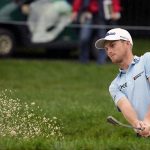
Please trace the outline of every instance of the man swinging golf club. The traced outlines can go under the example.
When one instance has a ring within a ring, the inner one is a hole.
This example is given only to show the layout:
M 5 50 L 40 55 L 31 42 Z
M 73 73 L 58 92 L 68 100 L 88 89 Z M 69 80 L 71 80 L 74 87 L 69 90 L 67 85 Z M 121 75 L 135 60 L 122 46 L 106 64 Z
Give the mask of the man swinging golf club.
M 132 38 L 129 32 L 126 30 L 119 28 L 109 30 L 106 34 L 105 37 L 96 41 L 95 45 L 97 49 L 105 49 L 108 56 L 115 65 L 116 63 L 119 67 L 119 73 L 116 77 L 112 82 L 109 88 L 109 91 L 113 99 L 113 100 L 119 111 L 121 111 L 126 120 L 135 128 L 140 128 L 143 130 L 138 130 L 134 129 L 140 136 L 145 137 L 149 137 L 150 135 L 150 52 L 145 53 L 145 54 L 140 57 L 134 56 L 132 52 L 133 43 Z

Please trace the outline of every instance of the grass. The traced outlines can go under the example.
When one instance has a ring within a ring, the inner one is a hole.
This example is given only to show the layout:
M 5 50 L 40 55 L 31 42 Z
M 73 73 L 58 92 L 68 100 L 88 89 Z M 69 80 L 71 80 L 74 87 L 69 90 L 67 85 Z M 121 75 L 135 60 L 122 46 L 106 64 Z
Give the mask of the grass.
M 63 130 L 64 140 L 51 139 L 47 139 L 40 137 L 35 138 L 28 141 L 21 139 L 19 141 L 15 138 L 5 137 L 0 137 L 0 149 L 5 150 L 71 150 L 123 150 L 139 150 L 143 149 L 148 150 L 150 146 L 149 139 L 139 138 L 136 137 L 134 131 L 130 129 L 115 127 L 112 126 L 106 122 L 106 118 L 108 115 L 112 115 L 116 117 L 122 122 L 126 123 L 121 114 L 117 111 L 109 94 L 108 87 L 110 83 L 118 71 L 117 67 L 111 64 L 99 66 L 94 63 L 91 63 L 87 65 L 82 65 L 77 62 L 71 61 L 40 60 L 6 59 L 0 59 L 0 90 L 9 89 L 13 91 L 12 98 L 18 98 L 23 102 L 27 102 L 29 103 L 34 102 L 41 107 L 46 114 L 50 118 L 54 116 L 62 120 L 63 126 Z M 135 47 L 139 48 L 141 47 L 135 43 Z M 137 41 L 140 42 L 143 44 L 143 41 Z M 140 52 L 137 53 L 144 53 L 144 51 Z

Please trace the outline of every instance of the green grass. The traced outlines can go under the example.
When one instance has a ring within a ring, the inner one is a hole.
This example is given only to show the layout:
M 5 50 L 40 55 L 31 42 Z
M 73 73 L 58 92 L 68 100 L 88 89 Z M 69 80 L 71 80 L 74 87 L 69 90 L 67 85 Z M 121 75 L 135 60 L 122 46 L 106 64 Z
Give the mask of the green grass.
M 116 109 L 108 91 L 108 86 L 118 71 L 118 68 L 114 65 L 110 64 L 99 66 L 94 63 L 90 63 L 89 65 L 82 65 L 77 62 L 72 61 L 28 60 L 2 59 L 0 62 L 0 91 L 7 89 L 14 91 L 13 96 L 15 98 L 19 98 L 23 102 L 36 102 L 44 111 L 50 117 L 56 116 L 56 117 L 61 119 L 64 127 L 63 130 L 64 140 L 49 139 L 37 138 L 30 140 L 31 141 L 18 140 L 14 138 L 0 138 L 0 149 L 5 150 L 70 150 L 135 150 L 139 150 L 143 149 L 148 150 L 150 146 L 149 139 L 139 138 L 136 137 L 134 132 L 130 129 L 115 127 L 107 123 L 106 119 L 108 115 L 112 115 L 116 117 L 122 122 L 126 123 L 121 114 Z

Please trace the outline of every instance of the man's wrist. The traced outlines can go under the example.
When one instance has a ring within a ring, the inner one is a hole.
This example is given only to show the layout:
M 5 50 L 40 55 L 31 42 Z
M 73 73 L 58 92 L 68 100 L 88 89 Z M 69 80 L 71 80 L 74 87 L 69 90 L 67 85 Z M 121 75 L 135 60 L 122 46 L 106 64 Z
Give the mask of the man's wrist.
M 131 125 L 134 127 L 139 128 L 140 124 L 140 121 L 137 119 L 136 119 L 132 121 Z

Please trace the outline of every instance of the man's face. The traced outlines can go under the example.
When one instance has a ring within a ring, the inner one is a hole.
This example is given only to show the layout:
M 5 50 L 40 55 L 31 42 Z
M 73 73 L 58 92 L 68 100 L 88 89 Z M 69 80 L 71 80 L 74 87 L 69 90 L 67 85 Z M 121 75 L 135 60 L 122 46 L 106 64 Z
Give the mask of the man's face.
M 116 41 L 106 41 L 104 45 L 105 45 L 104 47 L 106 52 L 108 56 L 111 60 L 112 62 L 117 64 L 122 62 L 126 57 L 127 53 L 129 49 L 129 42 L 127 41 L 118 40 Z

